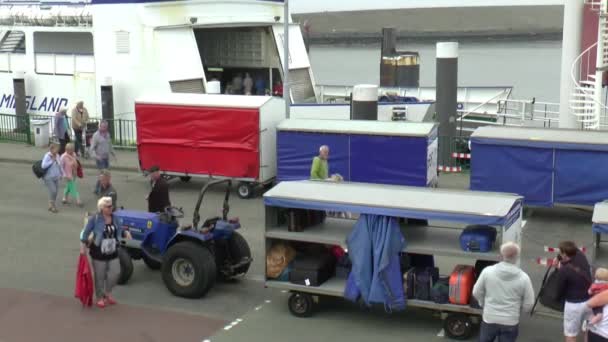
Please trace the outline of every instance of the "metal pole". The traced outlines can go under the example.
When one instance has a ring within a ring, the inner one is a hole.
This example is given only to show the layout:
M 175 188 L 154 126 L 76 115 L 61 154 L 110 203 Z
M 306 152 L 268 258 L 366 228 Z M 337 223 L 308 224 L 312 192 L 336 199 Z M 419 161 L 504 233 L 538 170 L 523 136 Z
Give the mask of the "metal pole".
M 290 117 L 290 107 L 289 84 L 289 26 L 289 0 L 285 0 L 284 3 L 284 53 L 283 66 L 284 70 L 283 85 L 283 97 L 285 102 L 285 106 L 286 118 L 289 119 Z
M 574 62 L 581 52 L 581 43 L 583 20 L 584 1 L 576 0 L 565 0 L 564 5 L 564 15 L 563 34 L 561 68 L 560 97 L 559 128 L 577 128 L 577 121 L 575 116 L 570 113 L 570 102 L 571 96 L 575 88 L 575 86 L 571 78 L 571 70 Z

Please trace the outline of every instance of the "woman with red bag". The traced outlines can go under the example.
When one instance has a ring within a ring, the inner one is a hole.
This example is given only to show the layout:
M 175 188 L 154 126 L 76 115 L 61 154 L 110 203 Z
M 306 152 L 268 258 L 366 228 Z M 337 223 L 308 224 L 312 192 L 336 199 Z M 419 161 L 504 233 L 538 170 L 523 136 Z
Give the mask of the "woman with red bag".
M 68 204 L 68 196 L 71 196 L 76 202 L 78 206 L 82 207 L 82 203 L 80 200 L 80 196 L 78 191 L 77 180 L 76 180 L 78 172 L 79 163 L 75 152 L 75 148 L 73 143 L 67 143 L 66 146 L 66 151 L 61 157 L 60 164 L 63 170 L 63 175 L 67 182 L 62 200 L 63 204 Z

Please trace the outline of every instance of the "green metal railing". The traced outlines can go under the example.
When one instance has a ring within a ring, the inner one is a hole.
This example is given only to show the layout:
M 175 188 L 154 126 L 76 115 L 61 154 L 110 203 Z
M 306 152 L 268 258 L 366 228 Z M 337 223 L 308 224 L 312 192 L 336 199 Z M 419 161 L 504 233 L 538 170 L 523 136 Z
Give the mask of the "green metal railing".
M 21 117 L 11 114 L 0 114 L 0 141 L 12 141 L 30 144 L 34 144 L 34 135 L 32 122 L 39 121 L 48 121 L 49 125 L 49 137 L 52 142 L 58 139 L 53 135 L 55 122 L 53 115 L 45 115 L 31 114 Z M 112 120 L 105 120 L 108 122 L 110 134 L 112 138 L 114 146 L 119 149 L 135 149 L 137 142 L 135 120 L 123 119 L 114 119 Z M 92 129 L 99 125 L 100 119 L 94 118 L 89 120 Z M 86 131 L 90 137 L 95 131 Z
M 32 144 L 33 142 L 32 132 L 30 130 L 30 122 L 28 116 L 20 116 L 4 114 L 0 114 L 0 141 L 6 141 L 19 142 L 23 143 Z

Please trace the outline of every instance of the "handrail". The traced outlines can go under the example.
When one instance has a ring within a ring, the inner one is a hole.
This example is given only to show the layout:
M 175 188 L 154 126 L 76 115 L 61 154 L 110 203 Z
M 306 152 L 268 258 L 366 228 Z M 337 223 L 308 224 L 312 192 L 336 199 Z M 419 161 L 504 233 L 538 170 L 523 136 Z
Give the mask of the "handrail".
M 461 120 L 463 119 L 470 114 L 474 113 L 477 109 L 481 108 L 497 98 L 498 97 L 504 94 L 504 91 L 501 92 L 497 94 L 493 97 L 480 104 L 467 112 L 461 115 L 460 116 L 457 120 Z

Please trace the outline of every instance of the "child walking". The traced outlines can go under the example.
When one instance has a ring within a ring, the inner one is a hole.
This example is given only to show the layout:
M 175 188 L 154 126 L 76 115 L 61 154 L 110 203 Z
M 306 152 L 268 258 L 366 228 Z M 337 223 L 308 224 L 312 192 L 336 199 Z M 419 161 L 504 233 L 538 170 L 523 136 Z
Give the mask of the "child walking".
M 63 174 L 66 181 L 66 185 L 62 201 L 64 205 L 68 203 L 68 198 L 71 197 L 75 201 L 78 206 L 82 207 L 82 204 L 78 190 L 77 181 L 77 172 L 78 162 L 75 151 L 75 147 L 73 143 L 67 143 L 66 146 L 66 151 L 61 157 L 60 163 L 63 170 Z

